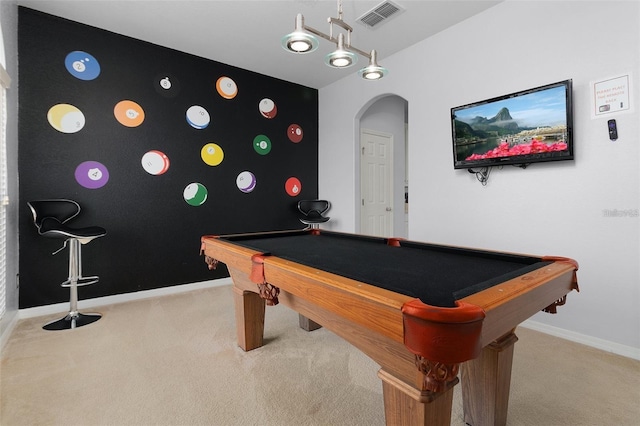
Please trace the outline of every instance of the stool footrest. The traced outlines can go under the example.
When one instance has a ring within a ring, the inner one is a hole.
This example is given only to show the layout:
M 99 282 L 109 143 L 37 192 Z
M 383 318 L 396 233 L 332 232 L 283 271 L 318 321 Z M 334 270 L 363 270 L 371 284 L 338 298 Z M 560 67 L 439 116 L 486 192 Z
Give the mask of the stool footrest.
M 79 287 L 96 283 L 100 280 L 98 276 L 92 276 L 90 277 L 79 277 L 75 285 Z M 60 285 L 63 287 L 69 287 L 73 286 L 73 284 L 72 280 L 67 279 L 69 280 L 67 280 Z

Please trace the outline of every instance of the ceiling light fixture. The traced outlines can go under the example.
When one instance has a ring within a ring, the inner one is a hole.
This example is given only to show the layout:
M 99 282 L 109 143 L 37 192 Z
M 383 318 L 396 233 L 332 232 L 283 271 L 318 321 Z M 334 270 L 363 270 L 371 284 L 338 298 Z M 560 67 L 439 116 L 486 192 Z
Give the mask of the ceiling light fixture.
M 342 1 L 338 0 L 338 18 L 329 17 L 327 20 L 330 26 L 329 34 L 326 34 L 304 24 L 304 18 L 302 14 L 296 15 L 295 28 L 293 32 L 283 37 L 282 42 L 283 48 L 288 51 L 299 54 L 312 52 L 318 48 L 318 40 L 314 35 L 325 39 L 336 44 L 336 50 L 325 56 L 325 63 L 330 66 L 337 68 L 343 68 L 351 66 L 357 62 L 357 53 L 369 59 L 369 65 L 359 71 L 359 75 L 366 80 L 377 80 L 385 76 L 388 71 L 377 64 L 377 54 L 375 50 L 368 53 L 357 48 L 351 45 L 351 39 L 352 27 L 345 23 L 342 18 Z M 333 32 L 334 24 L 343 29 L 346 33 L 341 32 L 334 36 Z

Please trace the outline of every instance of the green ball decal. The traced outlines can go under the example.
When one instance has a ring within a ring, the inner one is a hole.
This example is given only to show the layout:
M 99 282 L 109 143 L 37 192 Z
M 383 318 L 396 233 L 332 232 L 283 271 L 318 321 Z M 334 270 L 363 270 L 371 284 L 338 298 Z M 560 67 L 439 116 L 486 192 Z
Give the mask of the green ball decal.
M 253 141 L 253 145 L 254 149 L 257 153 L 261 155 L 265 155 L 269 153 L 271 149 L 271 142 L 269 138 L 265 135 L 262 134 L 255 137 Z
M 199 206 L 205 203 L 208 195 L 208 192 L 205 186 L 200 183 L 191 183 L 185 187 L 183 194 L 184 199 L 189 205 L 194 206 Z

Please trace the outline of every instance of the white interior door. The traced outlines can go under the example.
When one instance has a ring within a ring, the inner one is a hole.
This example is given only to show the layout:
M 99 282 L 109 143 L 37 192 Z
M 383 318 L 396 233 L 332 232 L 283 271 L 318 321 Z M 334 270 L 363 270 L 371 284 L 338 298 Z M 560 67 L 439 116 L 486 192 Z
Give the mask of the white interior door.
M 383 133 L 365 129 L 361 129 L 360 140 L 361 163 L 360 161 L 361 179 L 361 233 L 369 235 L 388 237 L 393 236 L 393 135 Z

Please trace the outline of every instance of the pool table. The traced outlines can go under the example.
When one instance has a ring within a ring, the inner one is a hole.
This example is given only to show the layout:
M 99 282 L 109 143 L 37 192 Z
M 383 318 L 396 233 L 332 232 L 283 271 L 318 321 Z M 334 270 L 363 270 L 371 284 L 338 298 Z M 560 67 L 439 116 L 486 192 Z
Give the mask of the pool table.
M 220 262 L 225 263 L 233 282 L 238 345 L 246 351 L 262 346 L 266 305 L 284 304 L 298 312 L 302 318 L 329 329 L 352 344 L 381 366 L 378 375 L 382 381 L 385 416 L 387 425 L 450 425 L 453 390 L 461 375 L 465 422 L 473 426 L 506 424 L 515 328 L 538 311 L 555 313 L 557 306 L 564 304 L 568 293 L 577 289 L 577 263 L 570 258 L 525 255 L 417 242 L 394 238 L 383 238 L 313 229 L 201 237 L 201 251 L 210 269 Z

